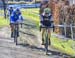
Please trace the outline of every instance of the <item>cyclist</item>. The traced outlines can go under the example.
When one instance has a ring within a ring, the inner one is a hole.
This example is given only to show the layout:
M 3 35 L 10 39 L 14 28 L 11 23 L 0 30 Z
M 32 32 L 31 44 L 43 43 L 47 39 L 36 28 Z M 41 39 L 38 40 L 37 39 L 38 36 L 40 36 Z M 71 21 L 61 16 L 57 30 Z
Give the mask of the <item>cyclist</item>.
M 48 8 L 48 5 L 45 9 L 44 7 L 43 13 L 41 15 L 41 19 L 40 24 L 41 22 L 41 27 L 48 27 L 48 33 L 49 45 L 51 44 L 50 41 L 50 35 L 51 37 L 50 32 L 50 28 L 52 24 L 53 20 L 52 21 L 52 16 L 50 8 Z M 45 30 L 45 28 L 43 28 L 42 31 L 42 45 L 44 45 L 44 35 L 43 37 Z
M 23 18 L 21 14 L 21 12 L 18 8 L 14 11 L 13 11 L 12 15 L 10 17 L 10 23 L 11 31 L 11 35 L 12 39 L 14 36 L 13 32 L 14 28 L 14 24 L 17 22 L 18 25 L 19 23 L 23 22 Z M 18 35 L 19 37 L 19 33 L 18 31 Z
M 40 9 L 39 13 L 40 17 L 40 24 L 42 20 L 43 21 L 42 15 L 44 10 L 44 8 L 46 8 L 48 4 L 48 1 L 41 1 Z M 43 33 L 42 31 L 42 44 L 44 44 Z M 41 31 L 41 26 L 40 29 Z
M 12 14 L 14 10 L 13 7 L 10 7 L 8 10 L 8 16 L 12 16 L 10 15 Z

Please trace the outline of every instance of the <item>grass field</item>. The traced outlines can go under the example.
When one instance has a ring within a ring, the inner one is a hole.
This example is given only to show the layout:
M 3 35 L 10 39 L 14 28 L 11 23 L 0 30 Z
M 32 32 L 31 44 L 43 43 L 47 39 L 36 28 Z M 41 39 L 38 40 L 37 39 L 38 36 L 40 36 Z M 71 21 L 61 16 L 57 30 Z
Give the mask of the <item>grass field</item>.
M 9 21 L 6 19 L 4 19 L 1 15 L 0 17 L 0 27 L 8 26 L 9 25 Z
M 32 9 L 23 9 L 21 10 L 23 15 L 24 18 L 25 16 L 25 18 L 33 20 L 36 24 L 37 28 L 39 26 L 39 22 L 40 22 L 38 14 L 39 14 L 38 10 L 39 11 L 38 7 L 37 9 L 35 8 Z
M 71 40 L 64 42 L 63 40 L 53 36 L 51 36 L 52 46 L 57 49 L 64 53 L 69 54 L 67 55 L 75 56 L 75 41 Z M 34 9 L 36 8 L 32 9 L 23 9 L 21 10 L 24 17 L 29 19 L 36 23 L 37 28 L 39 25 L 40 20 L 38 15 L 39 13 L 39 9 Z
M 3 13 L 3 10 L 0 10 L 0 14 Z
M 3 10 L 0 10 L 0 16 L 1 14 L 0 19 L 0 27 L 1 27 L 9 25 L 9 21 L 7 19 L 3 19 L 5 18 L 1 15 L 5 14 L 3 12 Z

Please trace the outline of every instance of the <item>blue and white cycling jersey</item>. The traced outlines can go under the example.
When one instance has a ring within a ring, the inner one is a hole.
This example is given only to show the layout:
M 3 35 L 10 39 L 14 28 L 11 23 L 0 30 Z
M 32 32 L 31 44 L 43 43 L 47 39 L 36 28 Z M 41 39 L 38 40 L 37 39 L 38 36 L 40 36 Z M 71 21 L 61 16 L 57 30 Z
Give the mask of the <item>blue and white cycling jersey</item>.
M 13 23 L 18 22 L 18 23 L 23 21 L 23 17 L 22 17 L 21 13 L 16 14 L 16 12 L 13 12 L 11 16 L 10 17 L 10 23 Z
M 19 17 L 19 18 L 18 22 L 21 23 L 23 23 L 23 18 L 21 14 Z

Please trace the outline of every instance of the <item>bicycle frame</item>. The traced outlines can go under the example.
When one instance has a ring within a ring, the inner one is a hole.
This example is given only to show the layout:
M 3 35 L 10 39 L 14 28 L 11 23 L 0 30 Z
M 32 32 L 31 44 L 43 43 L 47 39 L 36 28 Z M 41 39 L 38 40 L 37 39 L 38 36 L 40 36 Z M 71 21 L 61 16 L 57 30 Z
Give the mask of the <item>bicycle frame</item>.
M 45 45 L 44 43 L 46 53 L 47 55 L 49 43 L 48 34 L 48 27 L 43 27 L 41 28 L 45 28 L 44 37 L 45 42 L 44 40 Z
M 14 41 L 16 44 L 17 46 L 17 40 L 19 33 L 19 25 L 20 24 L 16 23 L 14 25 Z
M 48 36 L 48 28 L 45 28 L 45 33 L 44 31 L 45 39 L 46 41 L 46 37 Z

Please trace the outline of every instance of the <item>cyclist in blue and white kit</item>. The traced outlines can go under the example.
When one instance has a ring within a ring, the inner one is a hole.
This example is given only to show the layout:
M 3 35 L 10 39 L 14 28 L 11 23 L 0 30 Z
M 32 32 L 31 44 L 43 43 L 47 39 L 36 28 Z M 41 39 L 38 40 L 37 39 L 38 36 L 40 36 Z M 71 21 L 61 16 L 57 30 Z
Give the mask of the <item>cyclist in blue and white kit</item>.
M 9 6 L 8 13 L 8 17 L 10 17 L 14 10 L 12 6 L 10 8 Z
M 21 14 L 21 12 L 18 8 L 14 11 L 13 11 L 12 15 L 10 17 L 10 21 L 11 33 L 11 37 L 13 37 L 13 33 L 14 25 L 15 23 L 19 24 L 23 22 L 23 18 Z M 18 34 L 18 36 L 19 36 L 19 35 Z

